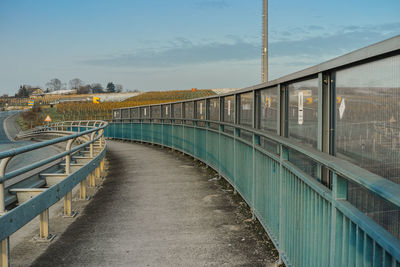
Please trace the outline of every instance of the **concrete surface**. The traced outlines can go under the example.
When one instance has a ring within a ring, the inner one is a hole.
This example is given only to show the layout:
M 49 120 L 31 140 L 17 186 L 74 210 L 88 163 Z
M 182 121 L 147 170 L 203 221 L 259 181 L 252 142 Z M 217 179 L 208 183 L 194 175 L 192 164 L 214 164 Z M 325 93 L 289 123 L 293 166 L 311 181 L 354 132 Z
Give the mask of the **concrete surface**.
M 260 225 L 251 221 L 251 215 L 245 203 L 238 196 L 233 194 L 231 187 L 205 166 L 182 154 L 154 146 L 108 141 L 107 159 L 109 163 L 108 174 L 101 188 L 82 212 L 63 234 L 53 241 L 46 251 L 31 266 L 274 266 L 273 262 L 277 261 L 277 253 Z M 24 255 L 30 255 L 27 250 Z
M 38 216 L 13 234 L 10 238 L 10 249 L 11 267 L 16 266 L 28 266 L 45 251 L 53 243 L 45 242 L 38 242 L 33 238 L 39 236 L 39 216 Z M 53 242 L 55 242 L 66 230 L 82 213 L 84 209 L 90 202 L 90 200 L 79 200 L 79 185 L 73 189 L 72 211 L 77 212 L 77 216 L 72 218 L 67 217 L 63 217 L 63 206 L 64 202 L 63 199 L 50 207 L 49 212 L 50 218 L 49 222 L 50 234 L 55 235 Z M 97 192 L 98 187 L 87 187 L 87 195 L 92 196 Z M 96 178 L 96 184 L 101 184 L 102 180 Z

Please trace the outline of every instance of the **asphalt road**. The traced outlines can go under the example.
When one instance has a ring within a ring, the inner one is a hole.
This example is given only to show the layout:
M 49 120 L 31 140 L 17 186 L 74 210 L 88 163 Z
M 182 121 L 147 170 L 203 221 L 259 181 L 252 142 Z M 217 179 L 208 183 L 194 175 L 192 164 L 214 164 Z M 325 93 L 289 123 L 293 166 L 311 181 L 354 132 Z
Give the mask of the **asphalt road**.
M 0 114 L 0 152 L 26 145 L 33 143 L 33 141 L 15 141 L 14 138 L 19 131 L 20 130 L 16 122 L 17 114 L 20 111 L 2 111 Z M 25 153 L 17 156 L 12 159 L 7 165 L 6 172 L 14 170 L 41 160 L 61 152 L 54 147 L 46 147 L 41 149 Z M 6 181 L 5 185 L 6 187 L 16 182 L 11 180 L 10 181 Z
M 14 126 L 9 129 L 7 129 L 7 133 L 5 128 L 8 128 L 8 126 L 14 124 L 9 122 L 11 118 L 9 118 L 13 115 L 17 115 L 18 111 L 4 111 L 0 112 L 0 150 L 3 150 L 2 147 L 8 144 L 12 144 L 14 140 L 10 140 L 8 134 L 11 136 L 16 134 L 15 132 L 17 128 Z

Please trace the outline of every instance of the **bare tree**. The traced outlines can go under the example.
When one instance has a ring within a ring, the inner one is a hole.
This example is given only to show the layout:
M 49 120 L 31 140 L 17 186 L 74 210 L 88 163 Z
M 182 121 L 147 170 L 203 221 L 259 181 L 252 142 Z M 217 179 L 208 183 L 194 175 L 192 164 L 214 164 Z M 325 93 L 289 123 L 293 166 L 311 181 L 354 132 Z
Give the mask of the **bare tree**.
M 76 90 L 80 88 L 80 87 L 84 85 L 84 82 L 78 78 L 75 78 L 69 81 L 70 90 L 71 89 Z
M 124 87 L 120 84 L 116 84 L 115 87 L 115 92 L 119 93 L 122 92 L 123 88 Z
M 62 88 L 62 84 L 60 80 L 57 78 L 55 78 L 50 81 L 51 82 L 46 83 L 46 87 L 50 89 L 50 91 L 54 91 L 59 90 Z
M 93 93 L 104 93 L 104 89 L 102 85 L 99 83 L 93 83 L 92 85 L 91 83 L 91 88 Z
M 91 91 L 92 90 L 90 85 L 82 85 L 84 86 L 80 86 L 77 90 L 77 93 L 80 94 L 89 94 Z

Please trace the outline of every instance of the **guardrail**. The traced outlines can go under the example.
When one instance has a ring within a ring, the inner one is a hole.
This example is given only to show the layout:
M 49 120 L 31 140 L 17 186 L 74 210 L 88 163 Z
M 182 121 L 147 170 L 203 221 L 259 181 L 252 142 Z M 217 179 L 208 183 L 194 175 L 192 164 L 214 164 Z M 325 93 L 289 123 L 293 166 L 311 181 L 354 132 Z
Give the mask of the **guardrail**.
M 113 113 L 113 121 L 104 133 L 106 137 L 147 142 L 179 150 L 209 165 L 228 181 L 250 206 L 254 214 L 263 225 L 279 251 L 281 260 L 288 266 L 400 266 L 400 174 L 398 166 L 400 155 L 398 135 L 391 130 L 399 127 L 400 75 L 398 71 L 400 64 L 400 35 L 393 38 L 294 74 L 269 82 L 222 95 L 164 104 L 115 109 Z
M 40 214 L 40 227 L 39 240 L 50 240 L 54 237 L 49 233 L 49 208 L 64 197 L 64 217 L 74 216 L 72 209 L 72 189 L 80 183 L 80 199 L 86 199 L 86 179 L 88 179 L 91 187 L 95 186 L 96 178 L 100 178 L 101 174 L 104 170 L 104 160 L 106 145 L 103 133 L 109 123 L 101 121 L 77 121 L 75 122 L 65 122 L 46 125 L 21 133 L 16 137 L 21 138 L 52 136 L 62 136 L 53 139 L 5 151 L 0 153 L 0 229 L 1 251 L 0 266 L 9 266 L 9 236 Z M 10 172 L 5 171 L 8 164 L 13 157 L 24 153 L 60 143 L 66 143 L 66 151 Z M 27 177 L 5 188 L 5 182 L 32 171 L 36 178 Z M 18 206 L 14 208 L 9 204 L 18 200 Z M 6 206 L 13 208 L 6 212 Z

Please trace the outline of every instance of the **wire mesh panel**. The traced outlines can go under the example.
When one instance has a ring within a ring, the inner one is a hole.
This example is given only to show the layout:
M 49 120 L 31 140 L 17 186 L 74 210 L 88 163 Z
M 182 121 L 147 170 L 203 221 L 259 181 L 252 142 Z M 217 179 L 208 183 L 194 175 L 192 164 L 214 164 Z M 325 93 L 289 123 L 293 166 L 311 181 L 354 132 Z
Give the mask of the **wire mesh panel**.
M 336 136 L 335 141 L 336 155 L 396 183 L 400 184 L 400 56 L 392 57 L 342 70 L 336 73 Z M 400 209 L 369 192 L 358 185 L 350 183 L 348 187 L 348 201 L 362 211 L 394 235 L 400 238 Z
M 369 217 L 382 226 L 392 234 L 400 240 L 400 208 L 396 206 L 375 194 L 367 190 L 361 186 L 354 183 L 348 181 L 348 201 Z
M 161 106 L 153 106 L 149 107 L 151 108 L 151 118 L 157 119 L 161 118 Z
M 214 99 L 210 99 L 209 112 L 209 119 L 213 121 L 219 121 L 220 105 L 219 98 L 212 98 Z
M 168 123 L 172 122 L 170 120 L 166 120 L 166 118 L 171 118 L 171 105 L 162 105 L 161 108 L 161 113 L 163 120 L 164 118 L 164 123 Z
M 233 95 L 231 96 L 227 96 L 223 98 L 224 104 L 223 121 L 225 122 L 234 123 L 235 119 L 235 112 L 234 108 L 235 104 L 234 101 L 234 97 Z
M 173 118 L 177 119 L 181 119 L 182 118 L 182 114 L 181 103 L 175 103 L 177 104 L 173 104 Z
M 277 121 L 278 117 L 278 93 L 276 87 L 272 87 L 264 90 L 261 90 L 259 94 L 260 96 L 260 129 L 261 129 L 267 132 L 277 133 L 278 127 Z
M 206 109 L 206 103 L 205 105 L 206 101 L 204 100 L 198 100 L 200 101 L 196 101 L 196 119 L 202 119 L 200 120 L 206 119 L 205 117 L 206 111 L 205 113 Z
M 163 118 L 170 118 L 171 116 L 171 109 L 170 105 L 162 105 L 161 111 L 162 117 Z
M 113 119 L 117 119 L 121 118 L 121 111 L 119 110 L 114 110 L 113 115 Z
M 289 109 L 288 116 L 289 122 L 288 133 L 289 137 L 297 140 L 302 143 L 310 145 L 316 148 L 317 146 L 318 114 L 318 78 L 308 80 L 289 84 L 288 88 L 289 92 Z
M 185 110 L 184 114 L 184 118 L 187 119 L 193 119 L 194 117 L 194 103 L 192 102 L 185 102 L 184 105 Z
M 336 105 L 336 155 L 379 175 L 400 184 L 400 55 L 336 72 L 336 94 L 337 98 Z
M 132 108 L 130 109 L 131 117 L 132 118 L 139 118 L 139 108 Z
M 128 119 L 130 118 L 130 114 L 129 109 L 122 109 L 121 112 L 122 119 Z
M 199 101 L 195 101 L 196 111 L 195 117 L 196 119 L 205 120 L 206 118 L 206 100 L 197 100 Z M 198 123 L 197 121 L 197 126 L 204 127 L 206 126 L 205 122 L 199 121 Z
M 187 119 L 193 119 L 194 117 L 194 102 L 185 102 L 184 105 L 184 118 Z M 193 122 L 191 121 L 185 121 L 186 124 L 193 125 Z
M 209 113 L 209 119 L 213 121 L 219 121 L 220 109 L 220 99 L 218 98 L 214 98 L 209 100 L 209 110 L 208 115 Z M 214 123 L 210 123 L 210 128 L 218 130 L 219 126 L 219 125 Z
M 141 106 L 140 111 L 141 118 L 150 118 L 150 112 L 149 107 L 142 107 Z
M 253 114 L 253 94 L 251 91 L 250 93 L 246 93 L 242 94 L 239 95 L 240 102 L 239 119 L 239 123 L 246 126 L 250 127 L 252 126 Z

